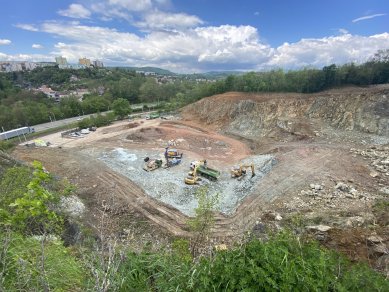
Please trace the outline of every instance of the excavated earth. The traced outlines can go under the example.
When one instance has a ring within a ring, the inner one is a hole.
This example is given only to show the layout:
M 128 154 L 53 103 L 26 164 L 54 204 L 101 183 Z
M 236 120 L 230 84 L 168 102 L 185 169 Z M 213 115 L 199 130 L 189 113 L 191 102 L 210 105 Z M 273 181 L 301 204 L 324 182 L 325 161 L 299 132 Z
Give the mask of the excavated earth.
M 279 228 L 281 224 L 310 225 L 309 230 L 327 246 L 336 248 L 356 259 L 373 260 L 378 266 L 378 259 L 388 255 L 389 240 L 388 217 L 376 208 L 377 200 L 389 200 L 389 85 L 361 88 L 345 88 L 312 94 L 282 93 L 253 94 L 232 92 L 205 98 L 184 108 L 179 114 L 166 120 L 149 120 L 121 121 L 80 138 L 64 138 L 58 133 L 41 138 L 51 143 L 50 147 L 33 147 L 19 146 L 13 153 L 18 159 L 26 161 L 40 160 L 49 171 L 61 177 L 66 177 L 77 186 L 77 193 L 86 207 L 82 219 L 96 228 L 102 213 L 109 218 L 111 232 L 127 239 L 142 238 L 142 240 L 163 243 L 168 235 L 190 236 L 187 223 L 197 205 L 195 192 L 200 186 L 186 186 L 183 181 L 192 160 L 207 159 L 208 165 L 223 172 L 217 183 L 203 180 L 202 184 L 207 185 L 210 194 L 218 193 L 219 201 L 215 224 L 212 233 L 215 242 L 234 240 L 253 234 L 260 236 L 264 228 Z M 175 167 L 147 172 L 142 169 L 144 157 L 163 158 L 163 150 L 169 143 L 184 153 L 182 164 Z M 255 164 L 257 175 L 251 178 L 250 173 L 239 182 L 229 177 L 230 168 L 243 162 Z M 378 243 L 367 239 L 372 236 L 379 237 Z M 331 227 L 330 231 L 323 231 L 321 226 Z M 356 238 L 349 239 L 350 231 Z

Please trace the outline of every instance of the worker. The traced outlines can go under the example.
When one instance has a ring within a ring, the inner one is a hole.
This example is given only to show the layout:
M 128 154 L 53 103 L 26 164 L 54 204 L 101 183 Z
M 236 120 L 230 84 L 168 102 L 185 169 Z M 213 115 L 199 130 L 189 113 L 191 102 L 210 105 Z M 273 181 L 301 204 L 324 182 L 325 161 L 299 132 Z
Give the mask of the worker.
M 170 147 L 166 147 L 165 150 L 164 157 L 165 155 L 166 160 L 168 160 L 168 148 Z
M 204 168 L 207 168 L 207 162 L 208 161 L 204 160 Z

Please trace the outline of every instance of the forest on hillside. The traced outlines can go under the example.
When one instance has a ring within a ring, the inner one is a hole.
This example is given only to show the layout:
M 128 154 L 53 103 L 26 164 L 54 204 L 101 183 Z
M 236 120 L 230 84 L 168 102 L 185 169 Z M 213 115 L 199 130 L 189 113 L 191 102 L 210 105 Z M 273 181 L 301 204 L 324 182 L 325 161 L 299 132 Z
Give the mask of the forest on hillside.
M 389 83 L 389 50 L 380 50 L 364 64 L 356 64 L 352 63 L 339 66 L 332 64 L 321 69 L 309 68 L 287 71 L 279 69 L 263 72 L 250 72 L 240 75 L 231 75 L 220 80 L 191 79 L 184 76 L 175 75 L 170 78 L 164 77 L 159 78 L 147 76 L 121 68 L 93 69 L 72 70 L 53 67 L 39 68 L 29 72 L 17 72 L 0 74 L 0 126 L 7 130 L 22 126 L 29 126 L 49 121 L 55 119 L 61 119 L 85 114 L 102 112 L 112 109 L 112 103 L 118 99 L 126 99 L 130 106 L 138 103 L 157 102 L 161 110 L 171 111 L 205 97 L 230 91 L 247 92 L 285 92 L 312 93 L 332 88 L 351 85 L 360 86 Z M 50 86 L 53 90 L 64 91 L 70 91 L 78 89 L 86 89 L 89 93 L 81 99 L 72 95 L 62 98 L 58 102 L 48 97 L 43 93 L 31 90 L 44 85 Z

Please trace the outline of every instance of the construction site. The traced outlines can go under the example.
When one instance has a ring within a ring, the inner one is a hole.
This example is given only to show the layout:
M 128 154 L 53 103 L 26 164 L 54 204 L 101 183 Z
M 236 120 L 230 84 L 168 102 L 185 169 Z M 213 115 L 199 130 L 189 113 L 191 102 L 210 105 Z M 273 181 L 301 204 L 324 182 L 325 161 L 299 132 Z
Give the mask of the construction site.
M 59 176 L 68 178 L 77 188 L 77 201 L 84 206 L 76 215 L 94 228 L 102 211 L 109 215 L 111 233 L 130 243 L 149 242 L 159 245 L 173 236 L 190 236 L 187 220 L 194 215 L 197 206 L 196 191 L 205 185 L 209 194 L 219 196 L 211 236 L 215 242 L 231 243 L 249 234 L 262 234 L 264 225 L 276 229 L 281 225 L 297 221 L 305 223 L 299 227 L 309 230 L 326 246 L 335 247 L 355 259 L 367 259 L 388 254 L 389 216 L 374 209 L 377 200 L 388 199 L 389 193 L 389 85 L 362 88 L 344 88 L 313 94 L 281 93 L 253 94 L 232 92 L 205 98 L 163 119 L 148 119 L 122 120 L 79 137 L 66 136 L 56 133 L 40 138 L 50 144 L 45 147 L 18 146 L 14 153 L 18 159 L 29 162 L 40 160 L 47 170 Z M 374 235 L 380 239 L 366 247 L 366 239 Z M 364 228 L 373 224 L 374 230 Z

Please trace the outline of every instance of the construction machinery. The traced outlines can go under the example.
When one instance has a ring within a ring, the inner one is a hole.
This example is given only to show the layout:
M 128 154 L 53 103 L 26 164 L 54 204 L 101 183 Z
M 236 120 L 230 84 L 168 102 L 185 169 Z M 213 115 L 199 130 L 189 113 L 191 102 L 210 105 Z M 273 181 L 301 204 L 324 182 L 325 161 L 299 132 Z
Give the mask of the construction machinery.
M 196 167 L 197 165 L 197 173 L 206 178 L 210 180 L 215 181 L 220 177 L 220 171 L 209 167 L 207 165 L 207 161 L 205 160 L 201 160 L 199 161 L 194 161 L 192 162 L 190 167 L 194 170 Z
M 196 165 L 193 170 L 189 172 L 187 177 L 184 180 L 186 184 L 191 185 L 199 184 L 199 181 L 201 181 L 201 179 L 198 175 L 197 177 L 197 172 L 199 165 Z
M 143 168 L 143 169 L 147 171 L 152 171 L 161 167 L 163 163 L 162 159 L 151 159 L 148 157 L 144 158 L 145 164 Z
M 181 163 L 182 160 L 179 158 L 175 158 L 169 159 L 171 158 L 166 158 L 166 163 L 164 167 L 164 168 L 168 168 L 174 166 L 175 166 Z
M 165 152 L 164 154 L 166 159 L 171 158 L 173 158 L 182 159 L 183 153 L 181 153 L 176 149 L 171 149 L 168 147 L 165 148 Z
M 167 147 L 166 146 L 164 155 L 166 162 L 165 168 L 168 168 L 177 165 L 181 163 L 183 154 L 178 152 L 176 149 L 169 149 L 169 147 Z
M 232 178 L 236 178 L 239 180 L 241 180 L 247 173 L 247 169 L 251 168 L 251 177 L 255 177 L 254 164 L 248 164 L 246 165 L 241 165 L 238 167 L 233 167 L 231 170 L 231 176 Z

